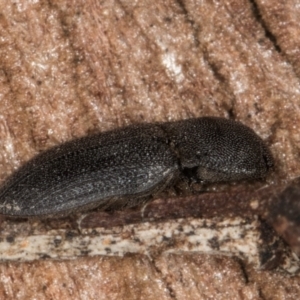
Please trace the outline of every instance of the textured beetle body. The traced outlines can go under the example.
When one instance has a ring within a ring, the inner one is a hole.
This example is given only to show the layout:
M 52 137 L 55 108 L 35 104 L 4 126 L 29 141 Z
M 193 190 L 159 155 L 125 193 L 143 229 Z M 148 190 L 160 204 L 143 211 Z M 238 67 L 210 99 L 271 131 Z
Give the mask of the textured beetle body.
M 75 140 L 53 148 L 37 156 L 23 166 L 5 182 L 0 191 L 0 213 L 7 215 L 22 217 L 66 214 L 75 211 L 95 207 L 133 206 L 143 201 L 148 197 L 159 192 L 178 178 L 179 174 L 186 174 L 185 170 L 192 170 L 189 174 L 201 181 L 211 182 L 261 178 L 265 177 L 273 162 L 270 152 L 259 137 L 250 129 L 240 123 L 220 118 L 206 117 L 175 122 L 135 125 Z
M 273 160 L 269 150 L 258 135 L 250 128 L 238 122 L 222 118 L 212 117 L 203 117 L 174 122 L 166 123 L 164 128 L 168 136 L 174 144 L 179 154 L 181 168 L 195 168 L 197 178 L 203 181 L 210 182 L 214 182 L 264 178 L 269 170 L 273 165 Z

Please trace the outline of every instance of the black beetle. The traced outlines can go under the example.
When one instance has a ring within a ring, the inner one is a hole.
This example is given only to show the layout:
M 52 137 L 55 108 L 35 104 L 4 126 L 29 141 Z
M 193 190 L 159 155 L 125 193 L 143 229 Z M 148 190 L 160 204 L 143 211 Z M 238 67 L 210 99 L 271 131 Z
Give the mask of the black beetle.
M 20 169 L 7 179 L 0 190 L 0 214 L 18 217 L 43 216 L 54 216 L 96 207 L 128 207 L 136 205 L 161 191 L 167 186 L 172 184 L 181 176 L 187 176 L 205 182 L 214 182 L 264 178 L 273 164 L 272 155 L 262 140 L 257 136 L 253 130 L 238 122 L 216 117 L 204 117 L 180 121 L 161 123 L 131 125 L 127 127 L 78 139 L 62 144 L 42 153 L 26 163 Z

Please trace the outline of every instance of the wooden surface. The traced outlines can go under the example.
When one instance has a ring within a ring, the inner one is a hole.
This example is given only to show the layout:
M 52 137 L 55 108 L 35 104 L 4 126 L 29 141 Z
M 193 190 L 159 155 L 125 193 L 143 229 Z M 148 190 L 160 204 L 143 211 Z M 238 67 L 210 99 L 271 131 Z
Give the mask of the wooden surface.
M 4 179 L 24 162 L 41 151 L 72 138 L 137 122 L 167 121 L 199 116 L 212 115 L 233 118 L 253 128 L 269 144 L 276 161 L 276 171 L 263 183 L 244 185 L 238 188 L 250 190 L 283 185 L 300 174 L 299 146 L 300 102 L 299 70 L 300 8 L 298 0 L 282 1 L 155 1 L 10 1 L 0 0 L 0 180 Z M 297 299 L 300 295 L 300 275 L 291 276 L 278 270 L 257 270 L 254 266 L 239 258 L 197 253 L 178 253 L 130 254 L 124 257 L 83 257 L 72 260 L 39 260 L 31 262 L 2 262 L 0 266 L 0 299 L 273 299 Z M 219 217 L 228 218 L 222 209 Z M 2 238 L 5 220 L 1 222 Z M 225 192 L 233 187 L 219 188 Z M 26 225 L 35 227 L 34 222 Z

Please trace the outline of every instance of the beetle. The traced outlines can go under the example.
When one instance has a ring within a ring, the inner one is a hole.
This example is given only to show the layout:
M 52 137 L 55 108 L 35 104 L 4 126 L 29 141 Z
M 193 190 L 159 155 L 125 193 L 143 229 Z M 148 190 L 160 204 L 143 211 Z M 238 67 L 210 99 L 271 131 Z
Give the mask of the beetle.
M 6 180 L 0 189 L 0 214 L 17 217 L 33 217 L 65 215 L 75 211 L 79 211 L 99 207 L 103 209 L 113 207 L 131 207 L 144 202 L 156 195 L 167 187 L 173 185 L 180 176 L 207 183 L 232 181 L 265 178 L 268 172 L 274 164 L 270 151 L 260 137 L 251 129 L 239 122 L 217 117 L 199 117 L 185 120 L 161 123 L 152 123 L 138 124 L 73 140 L 54 147 L 38 155 L 26 163 Z

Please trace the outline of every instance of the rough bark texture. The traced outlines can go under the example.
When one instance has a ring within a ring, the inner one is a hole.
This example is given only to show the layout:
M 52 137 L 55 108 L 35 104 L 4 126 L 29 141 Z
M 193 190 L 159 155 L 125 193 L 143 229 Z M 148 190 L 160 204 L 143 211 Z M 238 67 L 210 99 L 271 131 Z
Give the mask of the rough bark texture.
M 270 186 L 285 183 L 300 174 L 299 144 L 300 104 L 299 66 L 300 8 L 298 0 L 230 1 L 191 0 L 181 1 L 66 1 L 0 1 L 0 177 L 3 181 L 11 172 L 40 151 L 72 138 L 137 122 L 177 120 L 189 117 L 212 115 L 233 118 L 253 128 L 270 146 L 276 161 L 276 170 L 266 183 Z M 85 257 L 70 261 L 3 262 L 0 266 L 0 299 L 270 299 L 298 299 L 300 295 L 299 275 L 292 277 L 275 270 L 263 271 L 236 258 L 195 253 L 159 254 L 152 256 L 136 254 L 123 257 Z M 253 190 L 258 186 L 249 184 L 246 189 Z M 228 212 L 224 209 L 218 212 L 225 217 Z

